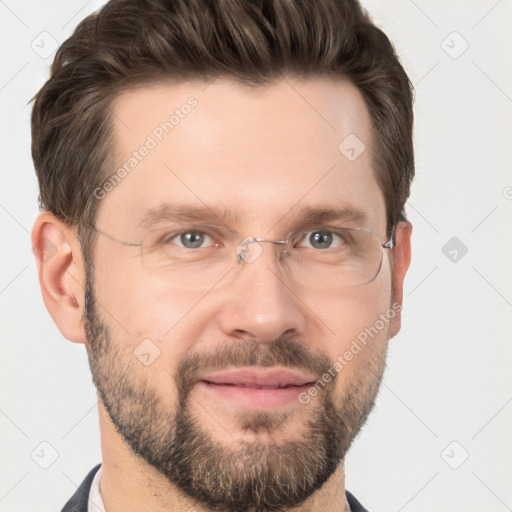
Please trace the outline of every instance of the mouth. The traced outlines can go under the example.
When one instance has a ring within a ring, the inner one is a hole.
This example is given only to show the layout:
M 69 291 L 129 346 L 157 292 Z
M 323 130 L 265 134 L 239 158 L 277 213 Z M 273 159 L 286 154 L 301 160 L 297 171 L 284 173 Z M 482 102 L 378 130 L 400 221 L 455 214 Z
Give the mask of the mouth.
M 207 375 L 201 378 L 198 384 L 208 393 L 210 397 L 236 407 L 255 409 L 264 409 L 280 407 L 294 403 L 299 403 L 298 399 L 300 394 L 308 389 L 316 381 L 315 376 L 301 373 L 287 369 L 275 369 L 262 371 L 246 369 Z
M 304 385 L 287 384 L 275 386 L 262 386 L 246 385 L 242 383 L 233 384 L 229 383 L 219 383 L 211 382 L 207 380 L 203 380 L 205 383 L 220 386 L 234 386 L 243 388 L 258 389 L 264 389 L 262 390 L 271 389 L 280 389 L 290 387 L 303 387 Z

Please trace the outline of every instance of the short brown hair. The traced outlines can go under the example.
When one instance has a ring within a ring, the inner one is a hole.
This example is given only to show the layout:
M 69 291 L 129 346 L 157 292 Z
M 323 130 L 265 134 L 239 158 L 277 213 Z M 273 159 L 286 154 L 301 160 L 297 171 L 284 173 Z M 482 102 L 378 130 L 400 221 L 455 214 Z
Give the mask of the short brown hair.
M 51 76 L 36 95 L 32 115 L 32 154 L 40 188 L 40 205 L 68 224 L 82 227 L 94 223 L 99 202 L 92 192 L 114 171 L 112 131 L 112 102 L 120 92 L 136 85 L 165 81 L 179 81 L 225 77 L 253 87 L 268 84 L 284 76 L 312 77 L 326 76 L 348 80 L 361 92 L 369 111 L 375 136 L 373 158 L 377 179 L 385 198 L 388 233 L 397 221 L 404 218 L 404 208 L 414 174 L 412 86 L 387 36 L 374 25 L 356 0 L 110 0 L 102 9 L 84 19 L 59 49 L 51 67 Z

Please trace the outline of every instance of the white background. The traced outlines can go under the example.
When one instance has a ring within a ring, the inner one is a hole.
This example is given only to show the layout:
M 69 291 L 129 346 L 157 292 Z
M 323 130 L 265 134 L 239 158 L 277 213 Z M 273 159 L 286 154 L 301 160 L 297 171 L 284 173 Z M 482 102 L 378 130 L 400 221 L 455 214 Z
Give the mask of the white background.
M 407 278 L 402 331 L 391 343 L 388 367 L 375 410 L 353 447 L 346 462 L 347 486 L 371 512 L 431 511 L 500 512 L 512 509 L 512 347 L 511 330 L 512 286 L 511 274 L 512 150 L 512 0 L 484 1 L 368 0 L 363 3 L 394 42 L 416 87 L 416 121 L 415 136 L 417 175 L 407 210 L 413 225 L 413 263 Z M 0 0 L 0 14 L 2 46 L 0 85 L 1 119 L 1 171 L 0 196 L 1 249 L 0 284 L 1 346 L 0 449 L 0 512 L 59 511 L 89 470 L 101 460 L 96 398 L 83 346 L 66 341 L 52 322 L 41 298 L 29 233 L 37 212 L 37 185 L 30 154 L 29 101 L 45 81 L 52 56 L 39 55 L 64 41 L 78 22 L 104 2 L 80 0 L 47 2 Z M 39 443 L 48 442 L 59 455 L 49 469 L 42 469 L 30 456 L 34 450 L 50 463 L 53 449 Z M 444 245 L 457 236 L 457 262 L 443 254 Z M 462 257 L 461 244 L 468 248 Z

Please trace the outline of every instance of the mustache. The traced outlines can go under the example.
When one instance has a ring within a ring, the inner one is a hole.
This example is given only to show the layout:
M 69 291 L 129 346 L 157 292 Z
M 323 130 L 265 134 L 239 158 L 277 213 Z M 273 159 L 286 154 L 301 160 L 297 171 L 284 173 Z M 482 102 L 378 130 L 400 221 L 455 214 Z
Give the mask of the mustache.
M 282 337 L 272 342 L 260 342 L 256 340 L 247 338 L 242 340 L 227 342 L 214 349 L 189 352 L 178 365 L 175 377 L 175 381 L 180 399 L 184 401 L 200 375 L 209 372 L 222 370 L 232 367 L 236 368 L 241 367 L 259 366 L 264 367 L 280 366 L 302 370 L 319 375 L 325 374 L 332 364 L 328 356 L 324 353 L 314 352 L 303 343 L 293 339 Z M 336 378 L 329 384 L 334 385 Z

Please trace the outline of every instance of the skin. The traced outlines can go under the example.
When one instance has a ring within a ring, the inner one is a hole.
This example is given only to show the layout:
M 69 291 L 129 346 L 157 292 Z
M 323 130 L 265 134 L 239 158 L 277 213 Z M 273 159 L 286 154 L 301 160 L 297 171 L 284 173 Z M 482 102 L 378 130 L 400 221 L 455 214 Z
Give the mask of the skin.
M 122 93 L 114 106 L 114 134 L 119 166 L 141 145 L 156 126 L 193 95 L 199 103 L 137 166 L 134 170 L 102 199 L 95 227 L 121 240 L 138 241 L 144 235 L 139 219 L 147 209 L 166 202 L 178 201 L 199 206 L 214 205 L 241 212 L 231 228 L 241 235 L 282 240 L 293 227 L 296 214 L 303 206 L 356 206 L 367 214 L 365 226 L 386 240 L 385 203 L 372 166 L 372 127 L 366 107 L 358 90 L 342 80 L 288 78 L 259 90 L 249 90 L 222 78 L 209 84 L 194 82 L 155 85 Z M 84 323 L 85 303 L 86 274 L 80 246 L 74 230 L 46 211 L 37 218 L 32 233 L 32 244 L 41 251 L 51 242 L 57 251 L 50 259 L 37 258 L 41 288 L 45 304 L 65 338 L 86 345 L 97 384 L 109 387 L 108 375 L 119 373 L 119 381 L 145 386 L 158 398 L 157 409 L 162 418 L 177 412 L 179 364 L 195 353 L 203 364 L 227 346 L 244 361 L 251 346 L 261 355 L 276 355 L 276 340 L 290 340 L 305 349 L 316 372 L 346 352 L 357 335 L 372 325 L 393 305 L 402 303 L 403 282 L 410 262 L 410 223 L 398 223 L 392 259 L 385 254 L 379 275 L 361 287 L 319 290 L 286 280 L 271 244 L 262 244 L 264 250 L 255 262 L 238 268 L 206 294 L 182 286 L 176 287 L 144 269 L 137 248 L 124 246 L 100 235 L 94 248 L 94 273 L 89 284 L 93 288 L 98 322 L 109 331 L 105 360 L 113 364 L 114 372 L 107 373 L 104 360 L 93 357 L 99 340 Z M 257 413 L 251 418 L 233 405 L 210 395 L 197 385 L 189 388 L 189 411 L 200 428 L 225 455 L 248 446 L 271 447 L 274 453 L 287 442 L 307 443 L 307 421 L 321 416 L 330 398 L 340 418 L 352 418 L 340 439 L 339 462 L 320 488 L 299 503 L 296 512 L 338 511 L 345 499 L 343 454 L 371 409 L 383 373 L 388 342 L 400 329 L 400 311 L 338 374 L 331 384 L 304 405 L 297 401 L 271 412 L 272 431 L 256 428 Z M 103 459 L 101 493 L 108 512 L 140 510 L 208 511 L 206 504 L 196 501 L 145 460 L 133 453 L 100 399 L 99 409 Z M 366 150 L 352 163 L 341 154 L 337 146 L 351 132 L 364 142 Z M 142 340 L 150 338 L 161 354 L 150 366 L 144 366 L 132 354 Z M 243 470 L 260 462 L 253 452 Z M 357 405 L 353 411 L 347 411 L 348 396 Z M 313 439 L 307 451 L 316 450 Z

